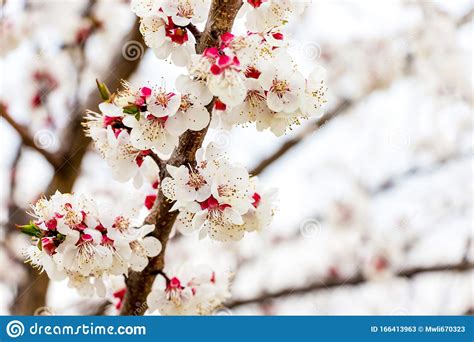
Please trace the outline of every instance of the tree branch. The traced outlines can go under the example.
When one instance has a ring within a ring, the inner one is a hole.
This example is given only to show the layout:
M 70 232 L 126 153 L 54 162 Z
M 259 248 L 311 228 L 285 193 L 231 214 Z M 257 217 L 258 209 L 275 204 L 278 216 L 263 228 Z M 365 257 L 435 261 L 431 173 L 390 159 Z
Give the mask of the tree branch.
M 268 167 L 277 160 L 289 151 L 289 150 L 316 131 L 328 122 L 351 107 L 355 103 L 350 100 L 345 99 L 336 105 L 334 109 L 324 115 L 319 119 L 312 123 L 307 124 L 307 125 L 300 133 L 293 137 L 288 140 L 284 143 L 274 152 L 269 156 L 261 161 L 255 168 L 250 171 L 250 175 L 251 174 L 255 176 L 260 174 Z
M 60 156 L 49 152 L 46 150 L 41 148 L 36 144 L 34 138 L 30 134 L 26 127 L 16 122 L 10 115 L 7 111 L 5 104 L 0 104 L 0 113 L 1 115 L 17 133 L 20 137 L 23 145 L 30 147 L 34 149 L 42 155 L 56 170 L 61 164 Z
M 194 38 L 195 37 L 197 43 L 200 39 L 202 34 L 194 24 L 190 23 L 185 27 L 193 34 Z
M 234 308 L 240 306 L 252 304 L 261 303 L 279 298 L 303 294 L 331 289 L 344 286 L 354 286 L 367 283 L 371 280 L 364 277 L 360 272 L 352 277 L 344 279 L 336 278 L 329 278 L 317 280 L 300 287 L 289 288 L 269 293 L 264 293 L 255 297 L 246 299 L 239 299 L 229 302 L 225 306 L 228 308 Z M 463 261 L 457 264 L 438 265 L 426 267 L 415 267 L 403 270 L 395 274 L 394 277 L 410 279 L 420 274 L 432 272 L 440 272 L 449 271 L 460 272 L 472 270 L 474 269 L 474 264 L 471 262 Z
M 157 205 L 146 219 L 146 223 L 154 224 L 155 228 L 151 235 L 159 239 L 163 247 L 162 251 L 158 256 L 151 258 L 146 268 L 141 272 L 131 272 L 126 279 L 127 291 L 122 305 L 121 315 L 143 315 L 147 308 L 146 298 L 151 289 L 153 283 L 157 273 L 164 269 L 166 248 L 170 233 L 177 216 L 177 211 L 170 212 L 171 204 L 164 196 L 161 191 L 158 191 Z M 242 4 L 242 0 L 213 0 L 207 22 L 204 30 L 197 44 L 197 53 L 202 52 L 205 48 L 217 45 L 219 36 L 224 33 L 231 30 L 236 15 Z M 195 153 L 201 146 L 208 129 L 207 127 L 199 132 L 188 131 L 181 136 L 179 142 L 178 146 L 170 158 L 168 164 L 177 166 L 182 165 L 195 165 Z M 160 169 L 160 178 L 162 179 L 168 175 L 166 168 Z M 210 114 L 212 112 L 213 100 L 207 107 Z

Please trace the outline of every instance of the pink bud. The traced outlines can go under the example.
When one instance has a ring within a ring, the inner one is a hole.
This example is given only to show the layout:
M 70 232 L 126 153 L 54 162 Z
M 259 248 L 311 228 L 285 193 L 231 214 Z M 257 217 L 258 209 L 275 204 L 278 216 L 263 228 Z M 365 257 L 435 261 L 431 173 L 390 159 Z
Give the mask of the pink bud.
M 209 58 L 217 58 L 219 56 L 219 52 L 217 48 L 216 47 L 212 47 L 210 48 L 206 48 L 203 53 L 204 55 L 205 56 Z
M 215 64 L 213 64 L 210 69 L 211 73 L 215 75 L 219 75 L 222 71 L 220 67 Z
M 218 65 L 222 68 L 229 66 L 231 63 L 231 58 L 229 56 L 225 55 L 221 55 L 218 59 Z
M 51 219 L 47 221 L 45 221 L 45 223 L 46 227 L 50 230 L 56 230 L 57 226 L 57 220 L 54 218 Z
M 151 95 L 152 94 L 152 90 L 148 87 L 142 87 L 141 90 L 141 95 L 147 97 Z
M 52 237 L 43 237 L 41 240 L 41 244 L 44 251 L 49 255 L 53 255 L 55 252 L 56 246 L 54 242 L 54 238 Z
M 227 33 L 222 34 L 220 38 L 223 43 L 226 44 L 227 44 L 233 40 L 235 36 L 231 33 L 229 32 L 225 32 Z

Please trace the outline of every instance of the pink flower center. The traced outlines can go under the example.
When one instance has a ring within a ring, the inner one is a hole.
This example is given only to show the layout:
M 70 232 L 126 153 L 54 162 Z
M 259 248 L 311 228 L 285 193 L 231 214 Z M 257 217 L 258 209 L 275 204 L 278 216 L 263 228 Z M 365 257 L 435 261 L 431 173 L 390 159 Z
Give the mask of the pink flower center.
M 55 252 L 56 246 L 54 242 L 54 238 L 52 237 L 43 237 L 41 240 L 41 245 L 44 251 L 49 255 L 53 255 Z
M 83 243 L 92 242 L 93 240 L 92 236 L 89 234 L 82 234 L 80 238 L 79 243 Z
M 57 222 L 56 218 L 53 218 L 45 222 L 46 227 L 50 230 L 56 230 L 57 226 Z
M 106 246 L 113 246 L 114 242 L 115 241 L 111 239 L 105 234 L 103 234 L 102 237 L 101 241 L 101 245 Z
M 144 205 L 148 210 L 152 209 L 153 206 L 156 200 L 157 196 L 158 195 L 149 195 L 147 196 L 146 196 Z
M 144 160 L 144 156 L 145 157 L 151 153 L 151 150 L 142 150 L 137 156 L 135 159 L 136 164 L 140 167 L 142 166 Z
M 275 93 L 277 96 L 282 97 L 286 92 L 290 91 L 287 81 L 283 80 L 278 80 L 274 79 L 271 86 L 270 91 Z
M 171 26 L 167 26 L 166 35 L 166 36 L 170 38 L 172 42 L 181 45 L 188 41 L 188 34 L 186 29 L 179 27 L 174 27 L 174 23 L 172 28 L 167 28 Z
M 226 104 L 222 102 L 218 99 L 216 99 L 214 104 L 214 108 L 217 110 L 226 110 Z
M 253 66 L 248 66 L 245 72 L 245 76 L 248 78 L 251 78 L 258 79 L 261 73 L 260 71 Z
M 252 7 L 256 8 L 260 7 L 261 4 L 267 0 L 247 0 L 247 1 Z
M 184 288 L 183 286 L 182 288 L 180 281 L 177 277 L 174 277 L 170 279 L 167 285 L 167 289 L 168 291 L 175 290 L 180 290 Z
M 208 199 L 203 202 L 200 203 L 201 209 L 204 210 L 217 210 L 222 211 L 226 209 L 224 208 L 232 207 L 228 204 L 219 204 L 219 202 L 211 195 Z

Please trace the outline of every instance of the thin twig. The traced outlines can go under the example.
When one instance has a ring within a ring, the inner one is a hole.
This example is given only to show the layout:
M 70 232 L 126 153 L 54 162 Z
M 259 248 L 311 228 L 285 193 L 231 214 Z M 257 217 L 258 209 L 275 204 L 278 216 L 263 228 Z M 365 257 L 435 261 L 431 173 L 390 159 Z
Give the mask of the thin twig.
M 17 133 L 20 137 L 23 145 L 30 147 L 34 149 L 38 152 L 56 169 L 61 165 L 61 160 L 59 156 L 39 147 L 35 142 L 34 138 L 30 134 L 30 133 L 26 127 L 16 122 L 10 115 L 7 111 L 6 106 L 0 103 L 0 113 L 1 115 Z
M 242 299 L 237 299 L 227 303 L 225 306 L 230 309 L 240 306 L 252 304 L 261 303 L 279 298 L 310 293 L 346 286 L 354 286 L 364 284 L 370 282 L 363 274 L 359 273 L 347 279 L 334 278 L 329 278 L 316 280 L 306 285 L 299 287 L 286 288 L 275 292 L 264 293 L 252 298 Z M 446 272 L 444 271 L 461 272 L 468 271 L 474 269 L 474 264 L 471 262 L 462 262 L 457 264 L 437 265 L 425 267 L 415 267 L 403 270 L 395 274 L 394 277 L 399 278 L 407 278 L 409 279 L 421 274 L 432 272 Z
M 288 140 L 284 143 L 274 152 L 269 156 L 261 161 L 257 166 L 249 172 L 253 175 L 258 175 L 264 171 L 268 167 L 277 160 L 302 141 L 338 115 L 343 113 L 353 106 L 354 102 L 350 100 L 344 99 L 339 102 L 334 108 L 334 109 L 328 112 L 319 119 L 312 123 L 307 124 L 307 126 L 300 133 L 293 137 Z
M 202 33 L 202 32 L 198 30 L 196 26 L 191 23 L 189 23 L 186 27 L 193 35 L 195 37 L 196 41 L 199 41 L 201 37 Z

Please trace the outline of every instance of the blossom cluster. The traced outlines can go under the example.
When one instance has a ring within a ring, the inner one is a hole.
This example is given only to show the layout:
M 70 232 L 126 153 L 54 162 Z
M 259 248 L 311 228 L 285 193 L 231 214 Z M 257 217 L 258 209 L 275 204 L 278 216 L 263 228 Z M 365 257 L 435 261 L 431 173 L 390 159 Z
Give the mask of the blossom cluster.
M 226 299 L 230 297 L 229 288 L 229 281 L 230 275 L 226 272 L 217 272 L 204 265 L 192 265 L 188 264 L 181 267 L 171 276 L 163 273 L 156 279 L 152 290 L 147 298 L 148 307 L 151 312 L 158 310 L 163 315 L 205 315 L 212 314 Z
M 94 141 L 96 147 L 111 167 L 114 178 L 120 181 L 126 181 L 133 178 L 137 187 L 141 186 L 144 178 L 157 173 L 156 165 L 147 158 L 150 154 L 155 153 L 162 158 L 171 154 L 178 143 L 179 136 L 187 130 L 199 131 L 208 125 L 210 118 L 209 112 L 205 108 L 206 103 L 202 103 L 202 99 L 188 92 L 177 82 L 178 87 L 184 91 L 180 93 L 167 91 L 164 86 L 158 87 L 146 87 L 135 88 L 124 82 L 124 89 L 116 94 L 106 95 L 107 100 L 99 105 L 101 113 L 89 112 L 85 125 L 88 134 Z
M 214 96 L 213 126 L 220 125 L 224 128 L 230 128 L 235 125 L 250 123 L 255 123 L 259 132 L 268 129 L 276 135 L 281 137 L 293 124 L 299 124 L 301 119 L 322 115 L 322 107 L 326 100 L 325 72 L 322 67 L 316 66 L 313 72 L 305 79 L 287 52 L 288 43 L 282 29 L 292 13 L 300 14 L 305 7 L 305 3 L 286 0 L 259 1 L 248 0 L 242 8 L 248 33 L 239 37 L 227 31 L 220 38 L 218 46 L 206 48 L 202 54 L 196 54 L 194 47 L 195 41 L 186 25 L 200 23 L 209 5 L 205 0 L 182 0 L 175 2 L 170 7 L 170 1 L 137 0 L 132 2 L 132 9 L 141 19 L 141 31 L 147 45 L 153 49 L 158 57 L 164 59 L 171 55 L 171 60 L 174 64 L 188 67 L 189 75 L 183 76 L 180 83 L 198 98 L 203 97 L 210 100 Z
M 89 296 L 95 294 L 105 296 L 106 290 L 104 282 L 109 276 L 127 275 L 129 269 L 136 271 L 142 271 L 148 263 L 148 258 L 158 255 L 162 248 L 160 241 L 153 237 L 147 235 L 154 229 L 154 225 L 144 225 L 140 227 L 134 227 L 133 222 L 136 218 L 136 210 L 132 209 L 127 213 L 122 210 L 118 214 L 112 208 L 100 210 L 98 206 L 93 199 L 82 195 L 64 194 L 57 192 L 49 199 L 41 198 L 32 207 L 34 220 L 27 225 L 19 226 L 22 232 L 32 237 L 34 244 L 26 250 L 28 261 L 34 266 L 46 271 L 50 279 L 59 280 L 68 278 L 70 287 L 76 288 L 80 294 Z
M 170 57 L 172 62 L 176 65 L 181 66 L 186 66 L 189 60 L 191 55 L 195 53 L 195 46 L 196 40 L 189 29 L 188 25 L 202 23 L 206 18 L 210 5 L 210 0 L 132 0 L 131 7 L 135 14 L 141 18 L 140 29 L 146 44 L 152 48 L 157 58 L 164 59 Z
M 199 149 L 196 153 L 196 166 L 181 165 L 177 167 L 168 164 L 167 169 L 170 175 L 162 180 L 161 189 L 164 195 L 174 202 L 172 210 L 179 210 L 176 226 L 179 231 L 185 234 L 189 234 L 198 230 L 200 238 L 208 236 L 212 239 L 219 241 L 236 241 L 241 240 L 246 232 L 259 231 L 271 223 L 275 210 L 275 203 L 276 191 L 263 189 L 259 186 L 256 178 L 251 178 L 245 168 L 239 165 L 231 163 L 227 157 L 215 144 L 211 143 L 205 148 Z
M 283 26 L 290 21 L 291 17 L 297 16 L 302 14 L 307 5 L 306 1 L 284 0 L 245 0 L 241 10 L 245 16 L 245 26 L 249 32 L 263 32 L 274 28 Z

